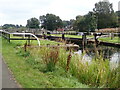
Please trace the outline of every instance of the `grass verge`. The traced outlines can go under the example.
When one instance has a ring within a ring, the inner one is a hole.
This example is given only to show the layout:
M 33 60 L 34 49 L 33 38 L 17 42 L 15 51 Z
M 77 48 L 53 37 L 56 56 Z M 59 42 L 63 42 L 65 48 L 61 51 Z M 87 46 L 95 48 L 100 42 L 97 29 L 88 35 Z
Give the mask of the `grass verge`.
M 14 74 L 18 82 L 25 88 L 55 88 L 59 87 L 58 88 L 64 87 L 62 88 L 83 88 L 94 87 L 99 88 L 97 87 L 108 88 L 118 88 L 120 87 L 119 82 L 120 84 L 119 76 L 120 78 L 120 66 L 119 66 L 116 68 L 110 69 L 110 62 L 102 57 L 102 55 L 100 55 L 94 58 L 93 59 L 91 62 L 85 62 L 83 59 L 83 55 L 81 56 L 78 55 L 73 53 L 74 52 L 70 51 L 69 52 L 64 49 L 58 48 L 45 48 L 47 47 L 41 48 L 28 48 L 26 52 L 21 48 L 17 48 L 15 45 L 15 43 L 9 43 L 5 40 L 3 40 L 3 43 L 2 43 L 4 47 L 2 48 L 3 52 L 2 52 L 5 59 L 9 67 L 10 67 Z
M 32 56 L 32 50 L 26 52 L 25 53 L 23 49 L 15 47 L 18 45 L 14 43 L 13 42 L 9 43 L 4 39 L 2 41 L 3 48 L 2 46 L 2 54 L 4 58 L 4 59 L 7 63 L 8 66 L 12 71 L 16 79 L 20 85 L 22 85 L 23 88 L 88 88 L 88 86 L 86 85 L 81 84 L 78 80 L 78 79 L 72 76 L 71 75 L 70 73 L 66 73 L 64 69 L 62 67 L 56 66 L 56 69 L 54 71 L 50 72 L 46 72 L 46 65 L 43 61 L 41 57 L 39 57 L 38 52 L 36 57 L 36 51 L 34 52 L 34 56 Z M 43 49 L 42 49 L 43 51 L 45 50 Z

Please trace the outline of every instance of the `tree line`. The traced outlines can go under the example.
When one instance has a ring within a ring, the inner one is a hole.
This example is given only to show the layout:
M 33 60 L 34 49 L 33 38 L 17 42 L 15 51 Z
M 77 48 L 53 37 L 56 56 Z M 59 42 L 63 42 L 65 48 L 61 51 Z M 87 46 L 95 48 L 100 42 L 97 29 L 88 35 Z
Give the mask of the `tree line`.
M 108 1 L 100 1 L 97 3 L 95 3 L 95 6 L 92 11 L 90 11 L 85 15 L 80 15 L 76 16 L 76 19 L 66 20 L 61 20 L 60 17 L 53 14 L 50 14 L 48 13 L 45 15 L 40 16 L 39 19 L 38 19 L 34 17 L 27 20 L 27 24 L 26 27 L 29 28 L 35 29 L 42 28 L 53 31 L 54 30 L 59 29 L 57 28 L 71 29 L 83 32 L 95 31 L 95 29 L 110 28 L 115 28 L 120 26 L 118 19 L 119 21 L 120 19 L 120 11 L 116 11 L 116 13 L 113 9 L 113 5 Z M 8 25 L 3 25 L 4 29 L 5 28 L 10 26 Z M 19 26 L 15 26 L 9 25 L 12 27 L 17 27 Z
M 2 27 L 2 29 L 11 29 L 18 28 L 22 28 L 23 26 L 22 25 L 18 25 L 17 23 L 17 25 L 11 24 L 4 24 Z

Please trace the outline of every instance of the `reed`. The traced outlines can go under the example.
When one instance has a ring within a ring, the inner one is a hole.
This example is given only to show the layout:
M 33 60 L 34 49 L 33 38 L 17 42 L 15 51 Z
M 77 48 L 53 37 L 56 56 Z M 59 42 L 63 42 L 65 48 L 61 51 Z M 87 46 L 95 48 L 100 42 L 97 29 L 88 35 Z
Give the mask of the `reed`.
M 119 82 L 120 84 L 119 78 L 120 74 L 118 73 L 120 73 L 119 69 L 120 71 L 120 67 L 111 70 L 110 67 L 109 60 L 105 60 L 101 57 L 93 59 L 90 63 L 86 62 L 84 62 L 80 57 L 80 59 L 77 57 L 73 57 L 71 61 L 72 61 L 71 63 L 70 70 L 71 68 L 70 72 L 79 79 L 79 81 L 85 84 L 92 86 L 98 87 L 102 87 L 106 88 L 104 87 L 114 88 L 118 88 L 120 87 Z
M 59 67 L 57 66 L 64 68 L 65 71 L 66 69 L 68 74 L 69 73 L 73 76 L 77 78 L 81 83 L 88 85 L 92 87 L 110 88 L 118 88 L 120 87 L 119 82 L 120 84 L 119 76 L 120 78 L 120 66 L 116 68 L 112 69 L 110 68 L 110 64 L 109 60 L 103 58 L 102 55 L 97 55 L 97 57 L 93 58 L 94 59 L 90 62 L 85 61 L 84 62 L 83 57 L 85 53 L 85 52 L 81 55 L 74 54 L 73 51 L 66 51 L 66 49 L 62 48 L 51 48 L 45 47 L 43 48 L 42 48 L 31 50 L 31 55 L 35 57 L 41 64 L 41 62 L 46 66 L 46 70 L 48 71 L 52 71 L 55 70 L 56 66 Z

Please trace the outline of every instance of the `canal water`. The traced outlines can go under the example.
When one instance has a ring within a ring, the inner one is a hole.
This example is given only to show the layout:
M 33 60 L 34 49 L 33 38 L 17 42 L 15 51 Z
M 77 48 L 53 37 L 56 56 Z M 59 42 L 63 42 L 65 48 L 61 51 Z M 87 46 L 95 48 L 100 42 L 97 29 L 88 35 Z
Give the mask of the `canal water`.
M 99 45 L 96 47 L 95 45 L 91 44 L 89 45 L 87 45 L 84 50 L 86 51 L 86 54 L 83 55 L 83 58 L 81 58 L 85 61 L 90 62 L 95 56 L 97 52 L 98 54 L 103 56 L 103 59 L 111 61 L 110 62 L 110 66 L 111 68 L 115 68 L 119 66 L 120 64 L 120 48 L 107 46 Z M 77 52 L 74 53 L 79 53 L 77 54 L 82 55 L 83 53 L 83 48 L 81 47 L 80 48 Z M 83 45 L 79 45 L 81 46 L 82 46 Z

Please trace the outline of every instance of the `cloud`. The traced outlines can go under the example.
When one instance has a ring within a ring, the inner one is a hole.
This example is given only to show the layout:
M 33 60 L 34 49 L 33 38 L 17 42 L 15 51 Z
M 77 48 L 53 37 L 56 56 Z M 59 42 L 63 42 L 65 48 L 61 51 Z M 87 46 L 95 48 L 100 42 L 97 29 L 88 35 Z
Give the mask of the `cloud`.
M 118 7 L 119 12 L 120 10 L 120 2 L 119 0 Z
M 1 18 L 0 23 L 0 25 L 2 25 L 6 23 L 20 24 L 25 25 L 26 25 L 27 18 L 28 19 L 34 17 L 39 18 L 40 15 L 44 15 L 48 13 L 52 13 L 58 16 L 60 16 L 61 19 L 66 20 L 73 19 L 78 15 L 82 15 L 86 14 L 94 8 L 94 4 L 97 2 L 99 2 L 99 0 L 0 0 L 0 20 Z M 111 4 L 112 2 L 113 4 L 114 10 L 117 11 L 118 9 L 118 1 L 116 0 L 112 1 L 114 0 L 109 0 Z

